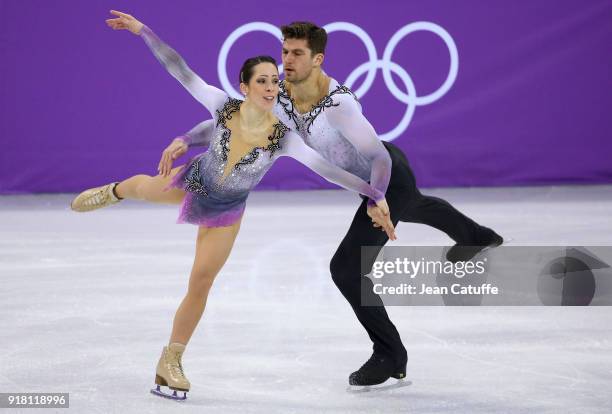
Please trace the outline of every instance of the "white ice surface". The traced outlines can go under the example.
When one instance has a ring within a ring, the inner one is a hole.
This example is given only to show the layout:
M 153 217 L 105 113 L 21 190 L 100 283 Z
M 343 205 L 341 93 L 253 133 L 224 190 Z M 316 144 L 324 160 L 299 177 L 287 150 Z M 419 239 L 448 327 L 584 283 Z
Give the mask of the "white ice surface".
M 70 392 L 70 409 L 43 412 L 112 413 L 604 413 L 612 412 L 612 314 L 608 307 L 561 308 L 557 307 L 399 307 L 387 308 L 409 352 L 408 377 L 413 385 L 391 391 L 356 394 L 346 393 L 347 376 L 370 356 L 371 343 L 329 276 L 328 261 L 347 228 L 358 202 L 354 195 L 341 191 L 255 193 L 251 196 L 237 243 L 210 295 L 207 310 L 184 355 L 184 367 L 193 387 L 186 402 L 178 403 L 149 395 L 161 347 L 167 342 L 174 313 L 184 293 L 193 257 L 195 226 L 174 224 L 178 208 L 131 202 L 83 215 L 69 211 L 70 195 L 10 196 L 0 198 L 0 392 Z M 463 212 L 521 245 L 612 245 L 612 188 L 608 186 L 430 190 L 424 192 L 448 199 Z M 422 225 L 399 224 L 397 245 L 443 245 L 451 242 L 444 234 Z

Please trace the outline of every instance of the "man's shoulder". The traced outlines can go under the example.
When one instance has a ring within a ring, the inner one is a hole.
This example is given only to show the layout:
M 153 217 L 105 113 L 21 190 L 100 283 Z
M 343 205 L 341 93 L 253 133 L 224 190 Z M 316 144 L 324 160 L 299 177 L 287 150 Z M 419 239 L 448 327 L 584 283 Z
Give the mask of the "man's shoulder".
M 329 91 L 328 96 L 339 102 L 341 102 L 348 99 L 349 102 L 359 102 L 357 97 L 351 89 L 346 85 L 342 84 L 335 79 L 330 77 Z
M 282 94 L 287 94 L 286 89 L 286 82 L 283 78 L 282 80 L 280 80 L 278 84 L 279 88 L 279 95 Z
M 334 112 L 346 114 L 348 113 L 353 114 L 356 112 L 361 112 L 361 105 L 352 90 L 347 86 L 339 83 L 332 78 L 330 85 L 330 89 L 329 93 L 324 100 L 324 105 L 331 110 L 330 114 Z

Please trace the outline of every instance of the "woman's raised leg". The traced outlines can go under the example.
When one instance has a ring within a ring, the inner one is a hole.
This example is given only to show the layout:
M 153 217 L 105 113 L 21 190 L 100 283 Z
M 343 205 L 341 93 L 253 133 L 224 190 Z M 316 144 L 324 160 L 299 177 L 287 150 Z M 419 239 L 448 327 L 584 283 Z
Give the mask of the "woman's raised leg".
M 180 204 L 185 196 L 185 191 L 179 188 L 165 189 L 183 166 L 172 168 L 170 175 L 168 176 L 159 175 L 155 176 L 150 176 L 142 174 L 136 175 L 118 183 L 112 183 L 99 187 L 86 190 L 79 194 L 71 203 L 71 207 L 74 211 L 81 212 L 91 211 L 112 205 L 124 199 L 131 199 L 162 203 Z
M 165 177 L 161 175 L 152 176 L 141 174 L 133 176 L 118 183 L 114 189 L 115 195 L 122 199 L 129 199 L 163 203 L 180 204 L 185 196 L 185 190 L 174 188 L 163 191 L 171 182 L 174 177 L 183 166 L 172 168 L 170 175 Z

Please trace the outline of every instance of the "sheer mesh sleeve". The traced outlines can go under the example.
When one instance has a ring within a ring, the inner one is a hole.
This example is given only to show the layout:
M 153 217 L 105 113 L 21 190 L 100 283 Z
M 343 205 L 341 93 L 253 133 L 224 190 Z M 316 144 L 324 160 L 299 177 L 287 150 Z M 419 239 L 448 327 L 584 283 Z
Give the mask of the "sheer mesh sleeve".
M 209 85 L 190 69 L 182 57 L 176 51 L 159 39 L 151 29 L 145 25 L 141 30 L 140 35 L 158 60 L 165 67 L 167 71 L 183 85 L 195 99 L 205 106 L 214 118 L 217 109 L 221 108 L 228 97 L 225 92 L 213 86 Z
M 211 118 L 200 123 L 193 128 L 188 132 L 176 138 L 183 140 L 189 147 L 204 146 L 209 146 L 213 136 L 214 132 L 214 122 Z
M 391 159 L 387 151 L 378 137 L 373 127 L 361 112 L 361 106 L 351 94 L 342 94 L 335 97 L 335 101 L 341 104 L 326 109 L 327 118 L 331 126 L 336 129 L 365 157 L 371 161 L 372 166 L 370 178 L 371 185 L 383 194 L 385 194 L 389 183 L 391 172 Z
M 280 156 L 287 156 L 292 157 L 312 170 L 327 180 L 345 188 L 362 194 L 376 201 L 379 201 L 384 198 L 384 194 L 371 186 L 360 178 L 328 162 L 324 158 L 311 148 L 306 145 L 300 136 L 294 132 L 288 131 L 283 138 L 283 145 L 279 153 Z

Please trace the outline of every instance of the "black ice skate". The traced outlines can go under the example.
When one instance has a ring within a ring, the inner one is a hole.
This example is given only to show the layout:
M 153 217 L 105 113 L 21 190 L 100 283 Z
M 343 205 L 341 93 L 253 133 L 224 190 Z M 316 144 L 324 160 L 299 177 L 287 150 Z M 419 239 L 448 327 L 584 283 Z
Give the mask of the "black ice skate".
M 504 239 L 492 229 L 482 226 L 479 228 L 480 236 L 475 244 L 457 244 L 451 247 L 446 254 L 446 259 L 452 263 L 468 261 L 481 252 L 488 249 L 497 247 L 504 243 Z
M 398 365 L 393 358 L 381 354 L 373 353 L 369 360 L 365 362 L 359 370 L 352 373 L 349 377 L 349 387 L 348 391 L 355 392 L 388 389 L 409 385 L 412 383 L 405 380 L 406 372 L 406 361 Z M 398 381 L 387 383 L 390 378 L 398 379 Z

